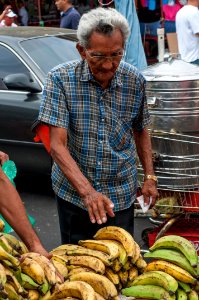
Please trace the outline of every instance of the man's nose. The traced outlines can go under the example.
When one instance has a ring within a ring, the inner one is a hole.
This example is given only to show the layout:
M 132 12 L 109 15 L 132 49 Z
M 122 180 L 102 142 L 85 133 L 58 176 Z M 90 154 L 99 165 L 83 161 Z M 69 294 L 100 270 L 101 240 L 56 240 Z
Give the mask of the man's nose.
M 103 69 L 109 70 L 113 68 L 113 62 L 111 58 L 107 58 L 103 61 L 102 65 Z

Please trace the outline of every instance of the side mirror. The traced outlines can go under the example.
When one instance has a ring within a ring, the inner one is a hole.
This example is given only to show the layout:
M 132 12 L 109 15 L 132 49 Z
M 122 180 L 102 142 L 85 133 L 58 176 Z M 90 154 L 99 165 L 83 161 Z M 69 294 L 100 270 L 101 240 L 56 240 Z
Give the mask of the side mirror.
M 26 74 L 22 73 L 17 73 L 15 74 L 10 74 L 6 76 L 5 76 L 3 80 L 6 85 L 8 89 L 14 89 L 28 91 L 34 93 L 41 92 L 42 90 L 40 86 L 36 83 L 30 80 Z

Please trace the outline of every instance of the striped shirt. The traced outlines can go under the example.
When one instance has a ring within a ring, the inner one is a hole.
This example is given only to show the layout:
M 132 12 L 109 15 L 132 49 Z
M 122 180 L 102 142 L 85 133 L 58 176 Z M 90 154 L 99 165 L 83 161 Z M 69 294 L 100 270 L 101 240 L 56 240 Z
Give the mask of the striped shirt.
M 94 79 L 90 71 L 86 61 L 75 61 L 63 64 L 56 67 L 48 73 L 44 88 L 42 101 L 39 114 L 39 120 L 45 123 L 55 126 L 67 129 L 67 146 L 71 155 L 78 165 L 81 171 L 97 191 L 102 193 L 109 197 L 113 202 L 115 211 L 123 210 L 131 206 L 136 197 L 137 184 L 136 153 L 135 145 L 132 133 L 132 129 L 140 131 L 150 123 L 150 121 L 145 93 L 145 79 L 133 66 L 124 62 L 121 62 L 111 83 L 107 89 L 103 89 Z M 52 183 L 55 193 L 60 197 L 84 209 L 85 209 L 83 202 L 76 191 L 65 177 L 55 162 L 52 169 Z

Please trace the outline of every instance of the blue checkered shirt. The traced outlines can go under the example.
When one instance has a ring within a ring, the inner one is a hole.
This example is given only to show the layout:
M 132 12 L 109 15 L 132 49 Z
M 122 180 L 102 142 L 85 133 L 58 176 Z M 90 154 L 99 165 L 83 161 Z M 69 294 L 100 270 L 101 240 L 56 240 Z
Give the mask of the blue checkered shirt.
M 107 89 L 102 89 L 100 85 L 95 81 L 90 71 L 86 61 L 75 61 L 63 64 L 54 68 L 48 75 L 44 87 L 43 96 L 38 119 L 45 123 L 55 126 L 67 129 L 67 146 L 73 159 L 76 161 L 81 171 L 96 190 L 108 196 L 113 202 L 115 211 L 123 210 L 131 206 L 136 197 L 137 181 L 136 158 L 136 152 L 132 129 L 140 131 L 150 123 L 145 93 L 145 80 L 141 74 L 131 65 L 124 62 L 121 62 L 113 79 L 110 85 Z M 79 195 L 66 178 L 55 162 L 52 169 L 52 183 L 55 194 L 64 199 L 84 209 L 84 205 Z

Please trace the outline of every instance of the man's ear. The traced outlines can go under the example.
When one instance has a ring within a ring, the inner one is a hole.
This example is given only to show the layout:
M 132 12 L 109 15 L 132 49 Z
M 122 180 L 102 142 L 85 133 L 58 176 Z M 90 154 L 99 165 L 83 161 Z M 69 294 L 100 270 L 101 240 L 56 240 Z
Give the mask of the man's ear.
M 81 46 L 79 42 L 78 44 L 77 42 L 76 47 L 82 59 L 85 59 L 86 58 L 86 54 L 85 49 L 82 45 Z

